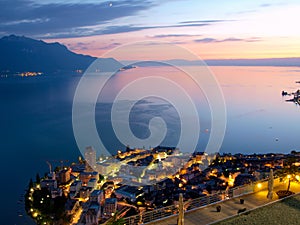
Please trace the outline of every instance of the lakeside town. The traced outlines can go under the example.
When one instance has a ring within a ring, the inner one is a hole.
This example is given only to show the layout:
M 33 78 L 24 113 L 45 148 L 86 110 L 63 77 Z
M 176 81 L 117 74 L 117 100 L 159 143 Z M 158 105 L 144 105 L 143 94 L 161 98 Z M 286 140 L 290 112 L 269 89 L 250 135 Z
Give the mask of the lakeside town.
M 50 170 L 41 178 L 38 173 L 34 181 L 30 180 L 25 197 L 25 207 L 28 215 L 32 217 L 37 224 L 124 224 L 123 219 L 134 215 L 138 215 L 144 212 L 151 211 L 178 204 L 180 196 L 186 201 L 206 196 L 217 196 L 218 201 L 230 197 L 231 189 L 268 178 L 273 171 L 275 177 L 287 178 L 291 180 L 300 181 L 300 152 L 292 151 L 288 154 L 273 153 L 265 154 L 254 154 L 250 155 L 225 153 L 209 155 L 204 152 L 196 152 L 191 155 L 185 154 L 173 147 L 158 146 L 149 150 L 126 147 L 124 151 L 119 150 L 117 154 L 109 157 L 103 155 L 98 158 L 95 150 L 91 147 L 86 148 L 84 154 L 85 161 L 80 156 L 78 161 L 67 165 L 62 164 L 53 168 L 51 163 L 47 162 Z

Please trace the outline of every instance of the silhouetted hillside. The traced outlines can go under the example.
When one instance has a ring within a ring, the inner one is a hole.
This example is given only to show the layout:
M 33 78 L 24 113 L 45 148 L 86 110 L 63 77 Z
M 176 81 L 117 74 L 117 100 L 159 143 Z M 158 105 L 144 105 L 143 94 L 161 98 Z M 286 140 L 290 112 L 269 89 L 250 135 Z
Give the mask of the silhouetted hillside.
M 48 43 L 21 36 L 9 35 L 11 36 L 6 36 L 0 39 L 0 71 L 20 72 L 29 71 L 54 72 L 65 71 L 74 71 L 79 69 L 84 70 L 97 58 L 85 55 L 83 55 L 74 53 L 67 49 L 64 45 L 57 43 Z M 119 69 L 121 64 L 117 61 L 113 59 L 103 59 L 105 63 L 110 64 L 109 68 L 115 67 Z M 103 72 L 105 69 L 103 67 Z

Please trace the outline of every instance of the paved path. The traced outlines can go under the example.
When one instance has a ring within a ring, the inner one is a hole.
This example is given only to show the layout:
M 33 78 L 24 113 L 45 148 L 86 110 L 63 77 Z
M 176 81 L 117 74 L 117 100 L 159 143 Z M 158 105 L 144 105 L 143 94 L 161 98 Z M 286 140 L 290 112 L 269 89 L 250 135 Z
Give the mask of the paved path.
M 272 200 L 267 199 L 267 190 L 263 190 L 258 192 L 246 195 L 242 197 L 245 201 L 243 205 L 239 203 L 240 198 L 236 198 L 228 200 L 218 204 L 222 206 L 221 212 L 216 212 L 216 205 L 212 205 L 189 212 L 185 213 L 184 218 L 184 225 L 204 225 L 214 223 L 220 220 L 223 220 L 227 218 L 232 216 L 237 215 L 237 210 L 245 208 L 248 210 L 253 209 L 266 204 L 274 201 L 278 199 L 277 194 L 276 196 L 275 192 Z M 177 225 L 177 216 L 169 218 L 159 221 L 152 222 L 151 225 Z M 300 192 L 300 185 L 295 184 L 291 183 L 291 191 L 298 193 Z M 276 188 L 274 192 L 278 190 L 283 188 Z

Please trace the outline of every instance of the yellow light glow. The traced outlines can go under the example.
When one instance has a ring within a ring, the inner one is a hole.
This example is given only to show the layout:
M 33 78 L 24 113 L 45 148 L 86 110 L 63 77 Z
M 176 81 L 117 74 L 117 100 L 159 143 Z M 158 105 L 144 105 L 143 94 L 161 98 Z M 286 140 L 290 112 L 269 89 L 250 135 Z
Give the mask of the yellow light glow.
M 297 174 L 295 178 L 298 180 L 300 180 L 300 176 L 298 175 Z
M 262 188 L 262 184 L 260 183 L 258 183 L 257 186 L 258 188 Z
M 36 212 L 34 212 L 32 216 L 34 217 L 34 218 L 38 216 L 38 213 Z
M 287 175 L 287 178 L 290 179 L 291 177 L 291 175 Z

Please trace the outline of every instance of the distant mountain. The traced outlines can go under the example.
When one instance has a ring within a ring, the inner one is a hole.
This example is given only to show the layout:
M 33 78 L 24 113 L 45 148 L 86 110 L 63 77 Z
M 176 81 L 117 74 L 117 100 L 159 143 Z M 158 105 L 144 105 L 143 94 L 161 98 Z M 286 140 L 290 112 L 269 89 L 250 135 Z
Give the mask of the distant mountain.
M 300 65 L 300 58 L 294 57 L 296 58 L 272 58 L 250 59 L 214 59 L 202 60 L 209 66 L 276 66 L 287 67 L 292 66 L 299 67 Z M 174 64 L 182 66 L 193 66 L 201 64 L 201 62 L 196 60 L 192 61 L 179 59 L 175 59 L 171 60 L 165 61 L 170 64 Z
M 294 57 L 296 58 L 272 58 L 252 59 L 222 59 L 218 60 L 218 59 L 209 60 L 205 60 L 206 63 L 211 66 L 271 66 L 290 67 L 299 67 L 300 65 L 300 58 Z
M 68 72 L 78 70 L 84 70 L 97 58 L 85 55 L 77 54 L 67 49 L 67 47 L 56 42 L 54 43 L 47 43 L 40 40 L 36 40 L 22 36 L 11 35 L 0 38 L 0 71 L 21 72 L 29 71 L 44 72 Z M 110 58 L 106 59 L 98 59 L 99 61 L 103 60 L 103 66 L 102 71 L 115 68 L 119 69 L 123 65 L 114 59 Z M 109 67 L 104 65 L 109 64 Z

